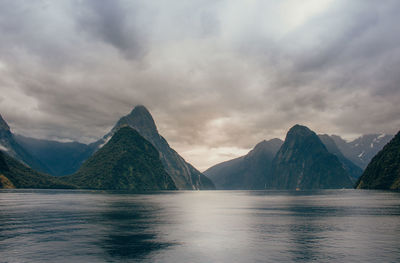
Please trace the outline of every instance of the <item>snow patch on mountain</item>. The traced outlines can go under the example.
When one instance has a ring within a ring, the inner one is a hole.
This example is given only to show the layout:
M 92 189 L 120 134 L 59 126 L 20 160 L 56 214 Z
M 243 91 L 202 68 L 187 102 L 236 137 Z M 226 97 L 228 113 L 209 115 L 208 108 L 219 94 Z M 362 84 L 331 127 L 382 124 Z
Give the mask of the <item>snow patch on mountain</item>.
M 103 146 L 109 142 L 112 137 L 110 134 L 109 136 L 108 136 L 104 139 L 104 143 L 103 143 L 97 147 L 99 148 L 99 149 L 103 147 Z
M 5 151 L 6 152 L 10 150 L 1 144 L 0 145 L 0 149 L 1 151 Z
M 386 136 L 388 134 L 382 133 L 384 134 L 381 134 L 376 138 L 380 139 Z

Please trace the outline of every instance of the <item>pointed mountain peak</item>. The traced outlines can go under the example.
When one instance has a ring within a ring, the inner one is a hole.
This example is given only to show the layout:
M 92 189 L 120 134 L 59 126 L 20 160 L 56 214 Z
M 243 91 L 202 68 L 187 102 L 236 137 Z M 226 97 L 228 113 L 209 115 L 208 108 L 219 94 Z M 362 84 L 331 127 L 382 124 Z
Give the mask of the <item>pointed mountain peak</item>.
M 290 148 L 305 147 L 309 150 L 313 149 L 314 150 L 326 151 L 326 147 L 316 133 L 308 128 L 308 127 L 296 124 L 296 125 L 291 128 L 287 133 L 285 141 L 283 145 L 286 149 L 288 147 Z
M 330 153 L 316 134 L 307 127 L 299 125 L 295 125 L 288 132 L 284 143 L 276 155 L 272 165 L 272 170 L 274 175 L 273 188 L 293 189 L 344 188 L 348 188 L 352 186 L 352 182 L 347 172 L 336 156 Z
M 158 134 L 157 128 L 151 114 L 147 109 L 147 108 L 142 105 L 138 105 L 127 115 L 121 118 L 113 128 L 113 132 L 114 132 L 123 126 L 129 126 L 135 129 L 146 138 L 149 139 L 154 136 Z
M 136 106 L 132 109 L 132 110 L 129 115 L 147 115 L 151 117 L 151 115 L 148 109 L 143 105 L 138 105 Z
M 288 131 L 286 138 L 286 140 L 299 137 L 304 137 L 312 135 L 316 135 L 313 131 L 308 128 L 308 127 L 296 124 Z
M 1 113 L 0 115 L 0 131 L 2 130 L 9 131 L 10 129 L 6 121 L 2 118 Z

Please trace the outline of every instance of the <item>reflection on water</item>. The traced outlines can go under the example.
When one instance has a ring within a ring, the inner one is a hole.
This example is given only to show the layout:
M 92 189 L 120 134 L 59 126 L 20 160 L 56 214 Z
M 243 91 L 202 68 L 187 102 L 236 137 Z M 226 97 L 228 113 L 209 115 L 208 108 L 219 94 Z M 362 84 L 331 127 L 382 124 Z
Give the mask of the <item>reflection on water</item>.
M 294 262 L 400 262 L 400 192 L 342 190 L 289 192 L 283 191 L 180 191 L 145 194 L 134 194 L 114 192 L 61 190 L 1 190 L 0 195 L 0 262 Z
M 98 245 L 104 249 L 112 258 L 125 259 L 143 259 L 144 256 L 157 250 L 164 249 L 174 244 L 157 240 L 157 234 L 151 226 L 168 222 L 157 217 L 158 214 L 162 209 L 155 204 L 147 203 L 147 205 L 140 203 L 131 202 L 124 200 L 117 200 L 109 203 L 110 208 L 102 214 L 98 220 L 97 224 L 103 224 L 106 229 L 103 237 L 99 240 Z

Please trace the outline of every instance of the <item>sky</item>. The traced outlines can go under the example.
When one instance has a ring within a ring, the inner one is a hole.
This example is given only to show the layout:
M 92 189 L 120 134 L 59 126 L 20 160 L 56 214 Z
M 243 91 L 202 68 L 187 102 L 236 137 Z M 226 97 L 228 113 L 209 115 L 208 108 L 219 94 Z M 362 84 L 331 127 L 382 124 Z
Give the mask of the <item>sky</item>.
M 367 133 L 396 133 L 400 127 L 400 1 L 382 0 L 281 0 L 202 0 L 180 1 L 69 0 L 45 1 L 0 0 L 0 113 L 15 133 L 33 137 L 66 141 L 75 140 L 86 143 L 94 141 L 106 134 L 121 116 L 128 114 L 135 105 L 144 105 L 151 111 L 160 132 L 177 152 L 202 171 L 214 164 L 245 154 L 260 141 L 277 137 L 283 139 L 289 128 L 298 122 L 319 133 L 338 134 L 348 139 Z

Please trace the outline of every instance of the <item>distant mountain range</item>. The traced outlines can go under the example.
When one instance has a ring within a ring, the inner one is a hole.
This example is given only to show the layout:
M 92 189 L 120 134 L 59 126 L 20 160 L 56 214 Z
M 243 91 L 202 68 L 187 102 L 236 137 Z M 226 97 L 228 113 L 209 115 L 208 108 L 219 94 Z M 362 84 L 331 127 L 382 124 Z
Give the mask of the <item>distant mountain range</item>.
M 137 106 L 127 115 L 120 119 L 109 133 L 99 140 L 88 145 L 76 142 L 71 142 L 65 143 L 47 140 L 41 140 L 12 134 L 6 122 L 0 117 L 0 149 L 10 155 L 32 168 L 36 170 L 56 176 L 61 176 L 73 174 L 78 170 L 85 161 L 108 142 L 119 128 L 126 125 L 136 130 L 157 149 L 160 155 L 161 161 L 166 171 L 170 175 L 178 189 L 192 190 L 201 189 L 215 189 L 213 182 L 191 165 L 184 160 L 178 153 L 171 148 L 167 142 L 158 132 L 154 121 L 149 111 L 143 106 Z
M 77 142 L 60 142 L 48 140 L 43 140 L 26 137 L 19 135 L 14 135 L 15 141 L 39 160 L 46 167 L 40 170 L 55 176 L 69 175 L 77 171 L 84 161 L 93 154 L 93 149 L 88 145 Z
M 396 136 L 376 155 L 368 165 L 362 176 L 357 184 L 357 188 L 362 189 L 385 189 L 400 190 L 400 132 L 398 132 Z
M 333 134 L 331 137 L 334 141 L 344 156 L 361 168 L 365 169 L 368 164 L 375 155 L 394 137 L 390 134 L 366 134 L 352 141 L 348 142 L 344 140 L 339 136 Z
M 275 155 L 278 151 L 283 143 L 283 141 L 279 139 L 273 139 L 268 141 L 263 141 L 256 145 L 247 155 L 228 161 L 221 163 L 210 168 L 204 172 L 205 175 L 212 179 L 218 189 L 233 190 L 245 189 L 248 190 L 255 190 L 264 189 L 267 182 L 266 178 L 269 177 L 272 162 Z
M 50 188 L 55 187 L 75 187 L 97 189 L 123 189 L 140 191 L 153 189 L 183 189 L 187 190 L 204 189 L 215 189 L 214 182 L 218 189 L 291 189 L 348 188 L 358 181 L 358 188 L 384 187 L 379 184 L 371 183 L 373 171 L 388 171 L 396 163 L 394 159 L 380 153 L 380 159 L 371 163 L 363 175 L 363 179 L 359 179 L 364 169 L 373 157 L 392 139 L 394 135 L 378 134 L 368 134 L 349 142 L 336 135 L 317 135 L 305 126 L 297 125 L 290 129 L 284 142 L 279 139 L 259 142 L 247 155 L 215 165 L 202 173 L 184 160 L 167 142 L 159 133 L 150 112 L 143 106 L 137 106 L 127 115 L 122 117 L 104 137 L 88 145 L 76 142 L 65 143 L 54 141 L 36 139 L 13 134 L 8 125 L 0 115 L 0 151 L 2 155 L 0 188 L 5 186 Z M 42 173 L 60 176 L 60 180 Z M 152 145 L 143 150 L 138 145 Z M 397 150 L 390 150 L 390 157 Z M 125 149 L 121 142 L 130 146 Z M 158 153 L 159 159 L 155 158 L 154 152 Z M 137 170 L 139 165 L 145 170 Z M 18 180 L 18 175 L 25 179 Z M 389 188 L 396 187 L 390 184 Z
M 342 153 L 331 136 L 324 134 L 323 135 L 319 135 L 319 137 L 322 142 L 330 153 L 335 155 L 342 164 L 344 168 L 348 173 L 352 179 L 353 182 L 356 182 L 361 175 L 363 171 L 360 167 L 356 165 L 342 154 Z
M 245 156 L 213 166 L 204 172 L 208 176 L 214 181 L 218 189 L 307 189 L 330 188 L 351 188 L 356 179 L 351 176 L 357 177 L 361 175 L 362 170 L 344 157 L 340 152 L 331 138 L 326 135 L 322 135 L 318 136 L 305 126 L 295 125 L 288 132 L 284 142 L 278 139 L 261 142 L 251 151 Z M 326 145 L 322 142 L 325 141 Z

